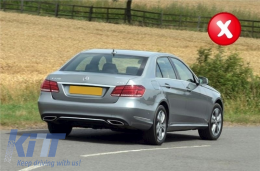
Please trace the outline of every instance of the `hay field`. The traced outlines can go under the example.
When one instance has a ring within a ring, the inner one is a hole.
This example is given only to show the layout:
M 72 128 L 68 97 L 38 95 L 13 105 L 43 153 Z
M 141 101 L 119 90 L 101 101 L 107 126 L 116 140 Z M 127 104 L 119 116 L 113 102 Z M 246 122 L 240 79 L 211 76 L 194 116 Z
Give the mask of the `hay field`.
M 54 17 L 45 17 L 14 13 L 0 12 L 0 20 L 1 24 L 0 39 L 1 43 L 0 50 L 0 74 L 1 84 L 9 89 L 16 88 L 21 88 L 28 83 L 32 83 L 44 79 L 47 74 L 56 70 L 75 54 L 85 49 L 100 48 L 131 49 L 166 52 L 175 54 L 189 64 L 193 63 L 197 56 L 197 49 L 201 47 L 216 47 L 216 45 L 211 41 L 206 33 L 187 31 L 181 31 L 165 29 L 150 28 L 102 23 L 53 18 Z M 224 48 L 231 52 L 238 51 L 245 62 L 250 62 L 255 74 L 260 75 L 260 39 L 240 38 L 235 44 Z

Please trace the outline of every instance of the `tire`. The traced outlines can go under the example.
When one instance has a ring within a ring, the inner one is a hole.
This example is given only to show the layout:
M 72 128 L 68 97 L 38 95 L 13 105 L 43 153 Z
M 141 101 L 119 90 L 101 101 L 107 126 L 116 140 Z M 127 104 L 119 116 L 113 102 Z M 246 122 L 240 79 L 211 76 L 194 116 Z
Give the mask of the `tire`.
M 71 133 L 72 129 L 72 126 L 68 125 L 60 124 L 55 124 L 50 122 L 46 123 L 48 124 L 48 129 L 50 133 L 66 133 L 66 137 L 67 136 Z
M 156 114 L 154 118 L 153 124 L 152 126 L 148 131 L 144 132 L 144 139 L 146 143 L 153 145 L 161 145 L 165 140 L 167 132 L 167 113 L 165 109 L 161 104 L 157 109 L 155 113 Z
M 199 129 L 198 132 L 201 138 L 201 139 L 206 140 L 217 140 L 220 136 L 222 131 L 223 125 L 223 112 L 222 108 L 219 104 L 215 104 L 213 109 L 211 115 L 208 126 L 206 129 Z

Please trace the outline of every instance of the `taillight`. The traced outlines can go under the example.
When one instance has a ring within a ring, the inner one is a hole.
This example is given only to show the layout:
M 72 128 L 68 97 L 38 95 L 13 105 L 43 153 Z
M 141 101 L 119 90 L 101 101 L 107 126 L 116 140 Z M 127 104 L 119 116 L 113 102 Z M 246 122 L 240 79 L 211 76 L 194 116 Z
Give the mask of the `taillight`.
M 41 91 L 50 92 L 59 92 L 59 90 L 57 82 L 48 80 L 44 80 L 44 81 L 41 86 Z
M 144 87 L 141 85 L 126 85 L 124 86 L 116 86 L 113 91 L 112 90 L 111 96 L 124 97 L 142 97 L 145 91 L 145 87 Z
M 111 96 L 118 96 L 118 98 L 121 94 L 121 93 L 125 86 L 116 86 L 113 91 L 112 90 Z

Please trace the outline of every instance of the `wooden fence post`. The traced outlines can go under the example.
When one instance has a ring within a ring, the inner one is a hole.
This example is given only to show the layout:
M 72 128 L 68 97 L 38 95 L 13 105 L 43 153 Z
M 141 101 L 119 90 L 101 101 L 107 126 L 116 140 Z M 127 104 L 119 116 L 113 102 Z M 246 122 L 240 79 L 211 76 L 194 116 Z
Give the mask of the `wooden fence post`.
M 181 25 L 182 15 L 180 15 L 179 20 L 179 27 L 181 27 Z
M 40 15 L 41 3 L 41 1 L 38 1 L 38 15 Z
M 127 9 L 125 8 L 124 23 L 126 23 L 127 17 Z
M 132 1 L 133 0 L 127 0 L 126 11 L 127 20 L 130 25 L 132 21 L 132 16 L 131 11 L 132 7 L 131 9 Z
M 163 11 L 161 11 L 160 18 L 160 25 L 162 28 L 163 20 Z
M 5 0 L 3 0 L 3 11 L 5 11 Z
M 201 17 L 200 15 L 198 18 L 197 30 L 199 31 L 200 27 Z
M 89 12 L 89 21 L 92 21 L 92 16 L 93 10 L 93 6 L 91 6 Z
M 143 20 L 142 23 L 144 27 L 145 24 L 145 11 L 143 11 Z
M 24 1 L 25 0 L 21 0 L 20 12 L 23 13 Z
M 254 34 L 254 21 L 252 21 L 252 34 L 251 32 L 252 36 L 251 34 L 252 38 Z
M 109 8 L 107 8 L 106 19 L 107 23 L 109 20 Z
M 74 11 L 75 5 L 73 5 L 72 8 L 71 14 L 71 18 L 74 18 Z
M 57 1 L 55 9 L 55 17 L 58 17 L 59 7 L 59 3 Z

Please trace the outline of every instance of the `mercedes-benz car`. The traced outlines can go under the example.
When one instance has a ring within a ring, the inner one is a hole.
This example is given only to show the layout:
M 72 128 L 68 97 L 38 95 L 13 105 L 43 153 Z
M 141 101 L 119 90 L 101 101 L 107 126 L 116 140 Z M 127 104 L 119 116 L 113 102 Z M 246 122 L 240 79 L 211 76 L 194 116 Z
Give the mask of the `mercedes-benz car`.
M 39 110 L 42 120 L 47 122 L 50 133 L 65 133 L 69 135 L 73 127 L 78 127 L 100 129 L 105 128 L 117 131 L 132 130 L 138 130 L 143 133 L 144 140 L 150 144 L 159 145 L 163 143 L 166 137 L 167 132 L 174 131 L 193 130 L 197 129 L 201 139 L 214 140 L 218 139 L 222 131 L 223 123 L 223 114 L 224 108 L 220 93 L 212 87 L 208 85 L 208 79 L 204 77 L 197 77 L 189 67 L 180 59 L 172 54 L 156 52 L 125 50 L 103 49 L 94 49 L 81 52 L 71 59 L 63 66 L 58 70 L 48 75 L 41 85 L 41 91 L 38 103 Z

